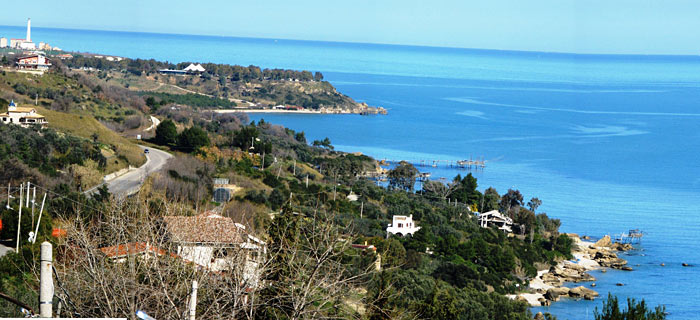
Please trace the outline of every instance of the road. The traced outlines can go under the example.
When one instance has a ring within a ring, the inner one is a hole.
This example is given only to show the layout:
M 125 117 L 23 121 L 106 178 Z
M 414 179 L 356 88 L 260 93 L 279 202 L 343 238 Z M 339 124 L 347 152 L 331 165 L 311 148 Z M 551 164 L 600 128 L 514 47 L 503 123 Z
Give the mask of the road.
M 150 118 L 152 125 L 143 131 L 149 131 L 155 128 L 159 125 L 160 121 L 160 120 L 155 117 L 151 115 Z
M 118 198 L 128 196 L 137 192 L 148 175 L 161 169 L 172 155 L 164 151 L 153 148 L 147 148 L 143 146 L 138 146 L 143 149 L 149 149 L 149 153 L 146 156 L 147 160 L 145 164 L 123 175 L 111 180 L 106 183 L 111 194 Z M 94 188 L 85 192 L 86 194 L 90 194 L 95 191 L 97 187 Z

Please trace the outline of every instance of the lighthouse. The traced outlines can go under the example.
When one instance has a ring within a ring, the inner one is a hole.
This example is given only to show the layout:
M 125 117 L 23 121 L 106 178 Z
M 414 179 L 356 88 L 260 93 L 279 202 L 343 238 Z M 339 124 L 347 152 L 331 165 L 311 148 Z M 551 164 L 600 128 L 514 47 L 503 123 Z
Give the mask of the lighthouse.
M 32 19 L 28 18 L 27 27 L 26 38 L 26 42 L 31 42 L 31 20 Z

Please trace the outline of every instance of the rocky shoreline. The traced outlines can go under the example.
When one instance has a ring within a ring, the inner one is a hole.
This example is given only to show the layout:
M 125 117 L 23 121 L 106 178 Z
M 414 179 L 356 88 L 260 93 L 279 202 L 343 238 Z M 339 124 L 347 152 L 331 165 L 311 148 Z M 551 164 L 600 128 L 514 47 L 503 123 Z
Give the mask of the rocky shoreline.
M 589 287 L 595 287 L 595 278 L 587 272 L 601 268 L 604 273 L 609 268 L 628 271 L 632 271 L 631 267 L 627 266 L 627 261 L 618 257 L 616 252 L 632 250 L 633 248 L 630 244 L 614 243 L 607 235 L 596 242 L 583 241 L 577 234 L 567 234 L 573 241 L 573 247 L 572 251 L 575 261 L 565 260 L 547 270 L 540 270 L 535 278 L 530 281 L 528 291 L 508 296 L 509 298 L 526 302 L 531 306 L 547 306 L 563 297 L 568 297 L 579 299 L 594 300 L 599 294 L 595 291 L 585 286 L 580 286 L 573 288 L 564 287 L 564 283 L 592 282 Z

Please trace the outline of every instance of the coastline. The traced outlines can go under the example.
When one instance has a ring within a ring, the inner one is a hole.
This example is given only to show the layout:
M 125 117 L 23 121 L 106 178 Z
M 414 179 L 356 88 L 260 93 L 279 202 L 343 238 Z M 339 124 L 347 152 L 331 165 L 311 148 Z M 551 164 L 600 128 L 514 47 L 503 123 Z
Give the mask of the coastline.
M 315 110 L 301 109 L 297 110 L 275 109 L 254 109 L 242 108 L 240 109 L 221 109 L 211 110 L 212 112 L 222 114 L 241 112 L 244 113 L 256 113 L 279 114 L 342 114 L 347 115 L 351 114 L 368 115 L 386 114 L 386 111 L 378 110 L 357 110 L 335 109 Z
M 600 294 L 589 287 L 595 287 L 596 278 L 587 273 L 589 271 L 609 268 L 632 271 L 630 267 L 626 267 L 627 261 L 617 257 L 615 252 L 633 250 L 631 245 L 627 244 L 613 243 L 607 235 L 595 242 L 581 240 L 579 236 L 574 234 L 566 234 L 573 240 L 572 249 L 573 260 L 564 260 L 549 269 L 538 270 L 536 277 L 530 280 L 527 291 L 506 296 L 511 299 L 524 301 L 531 306 L 547 306 L 563 297 L 591 300 L 596 299 Z M 585 282 L 590 285 L 571 288 L 565 287 L 564 283 L 578 283 Z

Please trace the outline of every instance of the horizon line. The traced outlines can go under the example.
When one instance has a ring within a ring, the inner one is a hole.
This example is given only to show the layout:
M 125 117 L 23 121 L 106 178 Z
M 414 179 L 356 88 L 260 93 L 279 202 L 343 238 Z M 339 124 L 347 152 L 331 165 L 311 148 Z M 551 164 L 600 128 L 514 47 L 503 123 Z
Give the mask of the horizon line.
M 700 53 L 694 54 L 652 53 L 604 53 L 600 52 L 592 53 L 586 53 L 562 51 L 542 51 L 532 50 L 480 48 L 430 45 L 392 43 L 374 42 L 346 41 L 309 39 L 282 38 L 270 37 L 236 36 L 232 35 L 200 34 L 176 33 L 145 31 L 111 30 L 101 29 L 87 29 L 56 27 L 32 27 L 32 29 L 53 29 L 75 31 L 85 31 L 102 32 L 127 33 L 178 36 L 216 37 L 217 38 L 255 39 L 268 40 L 275 40 L 324 43 L 341 44 L 357 44 L 381 46 L 390 46 L 420 48 L 428 48 L 458 50 L 487 51 L 509 53 L 542 54 L 553 55 L 570 55 L 593 56 L 616 56 L 620 57 L 629 56 L 660 57 L 699 57 Z M 0 25 L 0 27 L 6 27 L 23 28 L 27 26 L 5 25 Z

